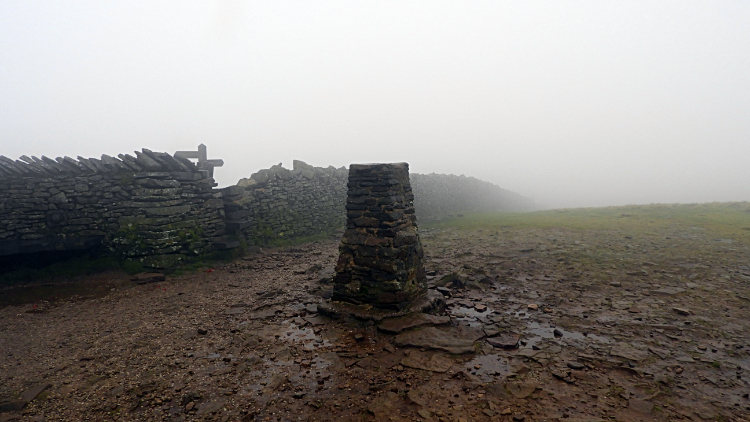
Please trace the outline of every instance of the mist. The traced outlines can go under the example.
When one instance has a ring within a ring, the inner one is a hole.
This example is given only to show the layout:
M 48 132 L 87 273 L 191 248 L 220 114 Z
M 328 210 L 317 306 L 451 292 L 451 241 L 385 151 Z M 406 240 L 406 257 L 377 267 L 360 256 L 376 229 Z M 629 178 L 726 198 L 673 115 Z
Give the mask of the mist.
M 226 164 L 214 173 L 220 186 L 230 185 L 262 168 L 298 159 L 317 166 L 339 166 L 367 162 L 408 162 L 412 172 L 466 174 L 534 199 L 542 208 L 750 200 L 750 56 L 750 4 L 743 2 L 639 1 L 617 2 L 458 2 L 432 1 L 387 1 L 263 2 L 217 1 L 43 2 L 5 1 L 0 4 L 0 154 L 15 159 L 24 154 L 49 157 L 114 155 L 142 148 L 173 153 L 206 143 L 210 158 L 222 158 Z

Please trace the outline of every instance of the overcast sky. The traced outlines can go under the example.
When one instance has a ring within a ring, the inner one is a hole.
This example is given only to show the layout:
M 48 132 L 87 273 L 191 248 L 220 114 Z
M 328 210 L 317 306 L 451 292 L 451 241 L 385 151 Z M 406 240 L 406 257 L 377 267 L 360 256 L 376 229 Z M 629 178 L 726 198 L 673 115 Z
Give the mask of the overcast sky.
M 172 153 L 206 143 L 211 158 L 223 158 L 226 165 L 215 172 L 221 187 L 281 161 L 288 168 L 295 158 L 319 166 L 369 162 L 409 161 L 412 172 L 465 174 L 487 180 L 551 207 L 750 200 L 750 1 L 513 1 L 232 1 L 28 1 L 1 0 L 0 5 L 0 154 L 16 159 L 22 155 L 99 157 L 145 148 Z

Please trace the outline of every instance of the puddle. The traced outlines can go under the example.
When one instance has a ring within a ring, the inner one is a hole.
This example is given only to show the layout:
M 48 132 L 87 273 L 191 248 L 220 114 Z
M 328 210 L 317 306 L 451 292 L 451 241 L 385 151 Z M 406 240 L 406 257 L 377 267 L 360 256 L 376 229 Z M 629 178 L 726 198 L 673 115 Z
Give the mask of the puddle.
M 569 331 L 558 327 L 553 327 L 535 322 L 529 322 L 527 325 L 526 332 L 531 333 L 531 337 L 522 339 L 522 341 L 526 342 L 525 348 L 531 348 L 544 339 L 550 339 L 559 341 L 584 340 L 595 341 L 601 343 L 608 343 L 612 342 L 609 338 L 589 333 L 585 334 L 578 332 Z M 556 329 L 559 334 L 554 333 Z
M 503 358 L 497 355 L 481 355 L 483 356 L 478 356 L 465 364 L 466 370 L 473 375 L 478 377 L 483 382 L 489 382 L 500 376 L 505 376 L 511 373 L 510 367 L 507 361 Z M 477 369 L 475 366 L 481 366 Z
M 321 355 L 314 358 L 311 363 L 311 367 L 317 370 L 321 370 L 329 367 L 335 364 L 339 360 L 337 355 L 333 352 L 328 352 L 330 353 L 325 353 Z
M 481 327 L 485 323 L 487 323 L 487 318 L 493 314 L 493 310 L 489 308 L 483 312 L 477 312 L 474 308 L 456 307 L 449 311 L 452 316 L 455 316 L 455 320 L 459 322 L 459 324 L 463 323 L 471 327 Z
M 303 343 L 304 348 L 310 350 L 321 347 L 330 347 L 331 343 L 327 340 L 322 338 L 315 333 L 312 328 L 304 327 L 300 327 L 293 323 L 286 321 L 282 322 L 285 326 L 288 322 L 288 326 L 284 327 L 279 333 L 280 337 L 278 338 L 298 343 Z
M 484 320 L 488 317 L 493 313 L 492 309 L 488 307 L 486 311 L 482 312 L 477 311 L 473 308 L 459 307 L 450 310 L 450 313 L 458 317 L 479 319 Z
M 511 310 L 505 311 L 505 314 L 510 315 L 511 315 L 517 318 L 524 319 L 528 318 L 530 316 L 530 312 L 535 312 L 530 310 L 525 307 L 523 307 L 515 310 Z
M 475 318 L 461 317 L 457 318 L 454 319 L 460 324 L 458 325 L 466 325 L 470 327 L 482 327 L 484 324 Z

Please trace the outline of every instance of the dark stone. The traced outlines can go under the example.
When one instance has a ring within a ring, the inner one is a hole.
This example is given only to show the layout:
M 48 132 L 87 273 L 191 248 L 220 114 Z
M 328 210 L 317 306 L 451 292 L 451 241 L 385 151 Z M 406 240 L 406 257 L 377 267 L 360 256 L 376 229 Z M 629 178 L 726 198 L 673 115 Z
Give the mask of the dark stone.
M 0 413 L 11 412 L 16 412 L 22 410 L 26 406 L 27 402 L 23 400 L 9 400 L 11 401 L 0 402 Z
M 452 296 L 452 293 L 450 289 L 445 287 L 437 287 L 436 290 L 445 296 L 448 297 Z
M 24 401 L 29 402 L 33 401 L 38 395 L 48 388 L 53 385 L 49 383 L 43 383 L 34 386 L 28 389 L 21 394 L 21 397 Z
M 495 347 L 506 349 L 513 349 L 517 347 L 520 339 L 519 335 L 511 333 L 507 333 L 494 337 L 487 338 L 487 342 L 491 345 Z
M 576 370 L 580 370 L 585 368 L 585 367 L 582 363 L 574 361 L 572 361 L 567 363 L 567 366 L 572 369 Z

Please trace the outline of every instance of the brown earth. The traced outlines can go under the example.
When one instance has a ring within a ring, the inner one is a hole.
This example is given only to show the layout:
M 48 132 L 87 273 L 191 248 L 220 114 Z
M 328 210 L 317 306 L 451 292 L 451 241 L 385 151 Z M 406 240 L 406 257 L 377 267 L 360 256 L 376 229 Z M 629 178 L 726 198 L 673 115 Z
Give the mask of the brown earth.
M 638 235 L 619 232 L 524 229 L 497 231 L 426 230 L 422 233 L 430 284 L 447 294 L 446 318 L 418 318 L 400 323 L 389 321 L 384 332 L 371 322 L 329 318 L 317 314 L 317 305 L 330 291 L 331 285 L 323 282 L 338 257 L 335 239 L 252 255 L 219 267 L 138 286 L 123 274 L 105 274 L 85 278 L 75 284 L 53 284 L 3 290 L 0 299 L 7 304 L 0 311 L 0 420 L 55 421 L 156 421 L 211 420 L 336 421 L 340 420 L 447 421 L 749 420 L 750 343 L 748 313 L 750 302 L 750 263 L 747 247 L 691 230 Z M 468 352 L 449 354 L 443 344 L 451 339 Z M 418 339 L 420 347 L 407 346 Z

